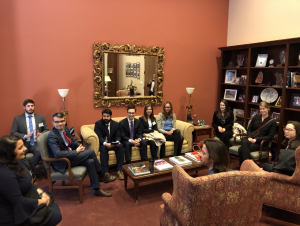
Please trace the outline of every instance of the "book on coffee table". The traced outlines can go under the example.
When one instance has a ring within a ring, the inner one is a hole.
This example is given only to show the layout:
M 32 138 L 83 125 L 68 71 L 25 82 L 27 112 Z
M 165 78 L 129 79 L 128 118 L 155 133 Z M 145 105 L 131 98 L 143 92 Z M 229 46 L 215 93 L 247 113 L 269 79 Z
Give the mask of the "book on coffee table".
M 137 163 L 133 164 L 130 164 L 128 167 L 135 176 L 143 175 L 145 174 L 149 174 L 150 172 L 148 168 L 142 163 Z
M 186 157 L 198 163 L 202 162 L 201 161 L 200 157 L 200 153 L 196 151 L 195 152 L 185 153 L 185 157 Z
M 170 157 L 169 160 L 171 162 L 175 164 L 175 165 L 186 166 L 188 165 L 192 165 L 192 161 L 182 156 L 176 156 L 174 157 Z
M 164 160 L 160 159 L 161 160 L 156 160 L 154 163 L 154 167 L 159 171 L 169 170 L 173 168 L 173 166 Z

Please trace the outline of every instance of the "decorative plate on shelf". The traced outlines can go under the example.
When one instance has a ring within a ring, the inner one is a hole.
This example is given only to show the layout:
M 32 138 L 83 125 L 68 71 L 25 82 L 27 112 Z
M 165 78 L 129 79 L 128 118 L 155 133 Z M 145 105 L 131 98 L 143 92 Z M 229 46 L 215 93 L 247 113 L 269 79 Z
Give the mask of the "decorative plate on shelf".
M 261 93 L 260 96 L 262 100 L 263 101 L 267 101 L 265 102 L 271 103 L 276 101 L 278 97 L 278 93 L 277 90 L 276 90 L 273 88 L 268 88 L 264 89 Z

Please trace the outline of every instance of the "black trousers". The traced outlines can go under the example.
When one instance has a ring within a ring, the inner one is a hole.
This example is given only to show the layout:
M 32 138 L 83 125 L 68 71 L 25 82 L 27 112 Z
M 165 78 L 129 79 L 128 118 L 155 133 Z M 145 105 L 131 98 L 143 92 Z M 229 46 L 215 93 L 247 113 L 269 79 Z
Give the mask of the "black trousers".
M 43 226 L 55 226 L 62 220 L 62 216 L 59 208 L 57 204 L 55 203 L 53 203 L 51 207 L 53 214 L 49 221 Z
M 249 159 L 251 159 L 250 152 L 259 151 L 260 149 L 260 142 L 259 144 L 255 143 L 254 144 L 249 141 L 247 137 L 243 137 L 241 141 L 241 145 L 238 150 L 239 160 L 240 165 L 242 164 L 244 160 Z M 268 146 L 268 143 L 264 143 L 263 148 L 263 150 L 267 150 Z
M 122 141 L 123 147 L 124 147 L 125 157 L 126 162 L 130 162 L 131 160 L 131 154 L 132 146 L 134 146 L 131 142 L 127 141 Z M 140 150 L 141 160 L 143 161 L 147 159 L 148 158 L 147 155 L 147 142 L 146 140 L 142 140 L 141 139 L 139 148 Z
M 157 159 L 157 147 L 154 141 L 152 140 L 147 140 L 147 145 L 151 146 L 150 147 L 150 150 L 152 159 Z M 161 145 L 160 154 L 160 158 L 165 158 L 165 143 Z
M 122 166 L 124 162 L 124 155 L 123 146 L 121 143 L 119 147 L 116 147 L 116 146 L 110 149 L 108 149 L 105 145 L 101 145 L 100 150 L 100 157 L 102 170 L 104 173 L 108 172 L 109 166 L 108 167 L 109 153 L 108 155 L 109 150 L 114 150 L 117 161 L 117 171 L 122 171 Z
M 173 141 L 174 143 L 174 151 L 173 156 L 179 156 L 181 153 L 182 146 L 184 138 L 183 139 L 183 135 L 182 137 L 181 134 L 180 130 L 176 129 L 177 130 L 174 130 L 172 135 L 170 135 L 164 134 L 165 138 L 166 136 L 166 141 Z M 164 151 L 165 153 L 165 150 Z
M 31 167 L 31 170 L 33 170 L 33 168 L 37 165 L 41 158 L 41 156 L 38 144 L 35 142 L 33 146 L 30 145 L 30 142 L 24 142 L 24 145 L 27 149 L 25 153 L 25 155 L 28 153 L 32 153 L 33 155 L 34 156 L 30 159 L 29 163 Z
M 292 176 L 294 172 L 285 170 L 274 169 L 273 167 L 273 163 L 264 163 L 263 168 L 263 170 L 270 172 L 273 172 L 283 174 L 290 176 Z
M 216 133 L 216 135 L 227 147 L 228 148 L 230 144 L 229 140 L 233 137 L 233 132 L 231 131 L 226 131 L 222 133 L 221 134 L 218 130 Z

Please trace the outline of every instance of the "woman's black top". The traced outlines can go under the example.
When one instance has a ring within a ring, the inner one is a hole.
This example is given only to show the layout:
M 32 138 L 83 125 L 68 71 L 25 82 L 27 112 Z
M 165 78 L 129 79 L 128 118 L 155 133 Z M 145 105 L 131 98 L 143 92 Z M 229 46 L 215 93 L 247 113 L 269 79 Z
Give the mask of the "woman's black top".
M 31 177 L 29 171 L 24 169 L 28 176 L 27 177 L 20 175 L 4 166 L 0 166 L 0 225 L 12 226 L 20 224 L 26 221 L 30 214 L 36 209 L 38 205 L 38 199 L 25 198 L 24 195 L 31 189 L 37 189 L 37 187 L 31 183 Z M 19 162 L 20 166 L 22 164 Z
M 221 119 L 217 117 L 217 115 L 219 111 L 215 111 L 213 115 L 213 119 L 212 126 L 216 132 L 220 131 L 218 130 L 218 126 L 219 126 L 226 129 L 226 131 L 232 131 L 232 129 L 234 122 L 234 116 L 232 112 L 233 111 L 229 111 L 230 117 L 225 119 L 225 123 L 224 120 L 223 122 L 221 117 Z
M 146 121 L 144 120 L 144 116 L 141 116 L 139 119 L 140 123 L 141 121 L 142 133 L 150 133 L 155 131 L 153 130 L 159 130 L 157 129 L 157 125 L 156 121 L 150 123 L 152 123 L 152 127 L 150 130 L 148 120 Z
M 264 120 L 261 124 L 261 128 L 262 127 L 257 133 L 253 133 L 260 127 L 259 125 L 262 119 L 262 115 L 257 115 L 253 117 L 247 130 L 247 137 L 250 138 L 254 138 L 256 139 L 256 143 L 261 143 L 262 140 L 272 140 L 274 137 L 276 130 L 276 122 L 277 121 L 273 120 L 270 122 L 269 122 L 272 118 L 269 116 L 266 118 Z M 257 134 L 258 132 L 258 136 Z

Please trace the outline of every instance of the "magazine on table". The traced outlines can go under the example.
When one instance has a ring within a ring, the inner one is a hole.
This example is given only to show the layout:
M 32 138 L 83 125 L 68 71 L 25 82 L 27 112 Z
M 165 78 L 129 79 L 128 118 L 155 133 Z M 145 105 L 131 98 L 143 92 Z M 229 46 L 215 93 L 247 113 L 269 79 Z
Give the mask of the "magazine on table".
M 174 156 L 176 157 L 171 157 L 169 158 L 170 162 L 174 163 L 174 164 L 182 166 L 191 165 L 192 163 L 192 161 L 187 159 L 188 158 L 186 158 L 182 156 Z
M 164 160 L 160 159 L 161 160 L 156 160 L 154 164 L 154 167 L 159 171 L 170 170 L 174 167 L 173 166 Z
M 137 163 L 133 164 L 130 164 L 128 167 L 135 176 L 143 175 L 145 174 L 149 174 L 150 172 L 148 168 L 142 163 Z
M 196 151 L 188 153 L 185 153 L 185 157 L 186 157 L 196 162 L 200 163 L 201 161 L 200 157 L 200 153 Z

